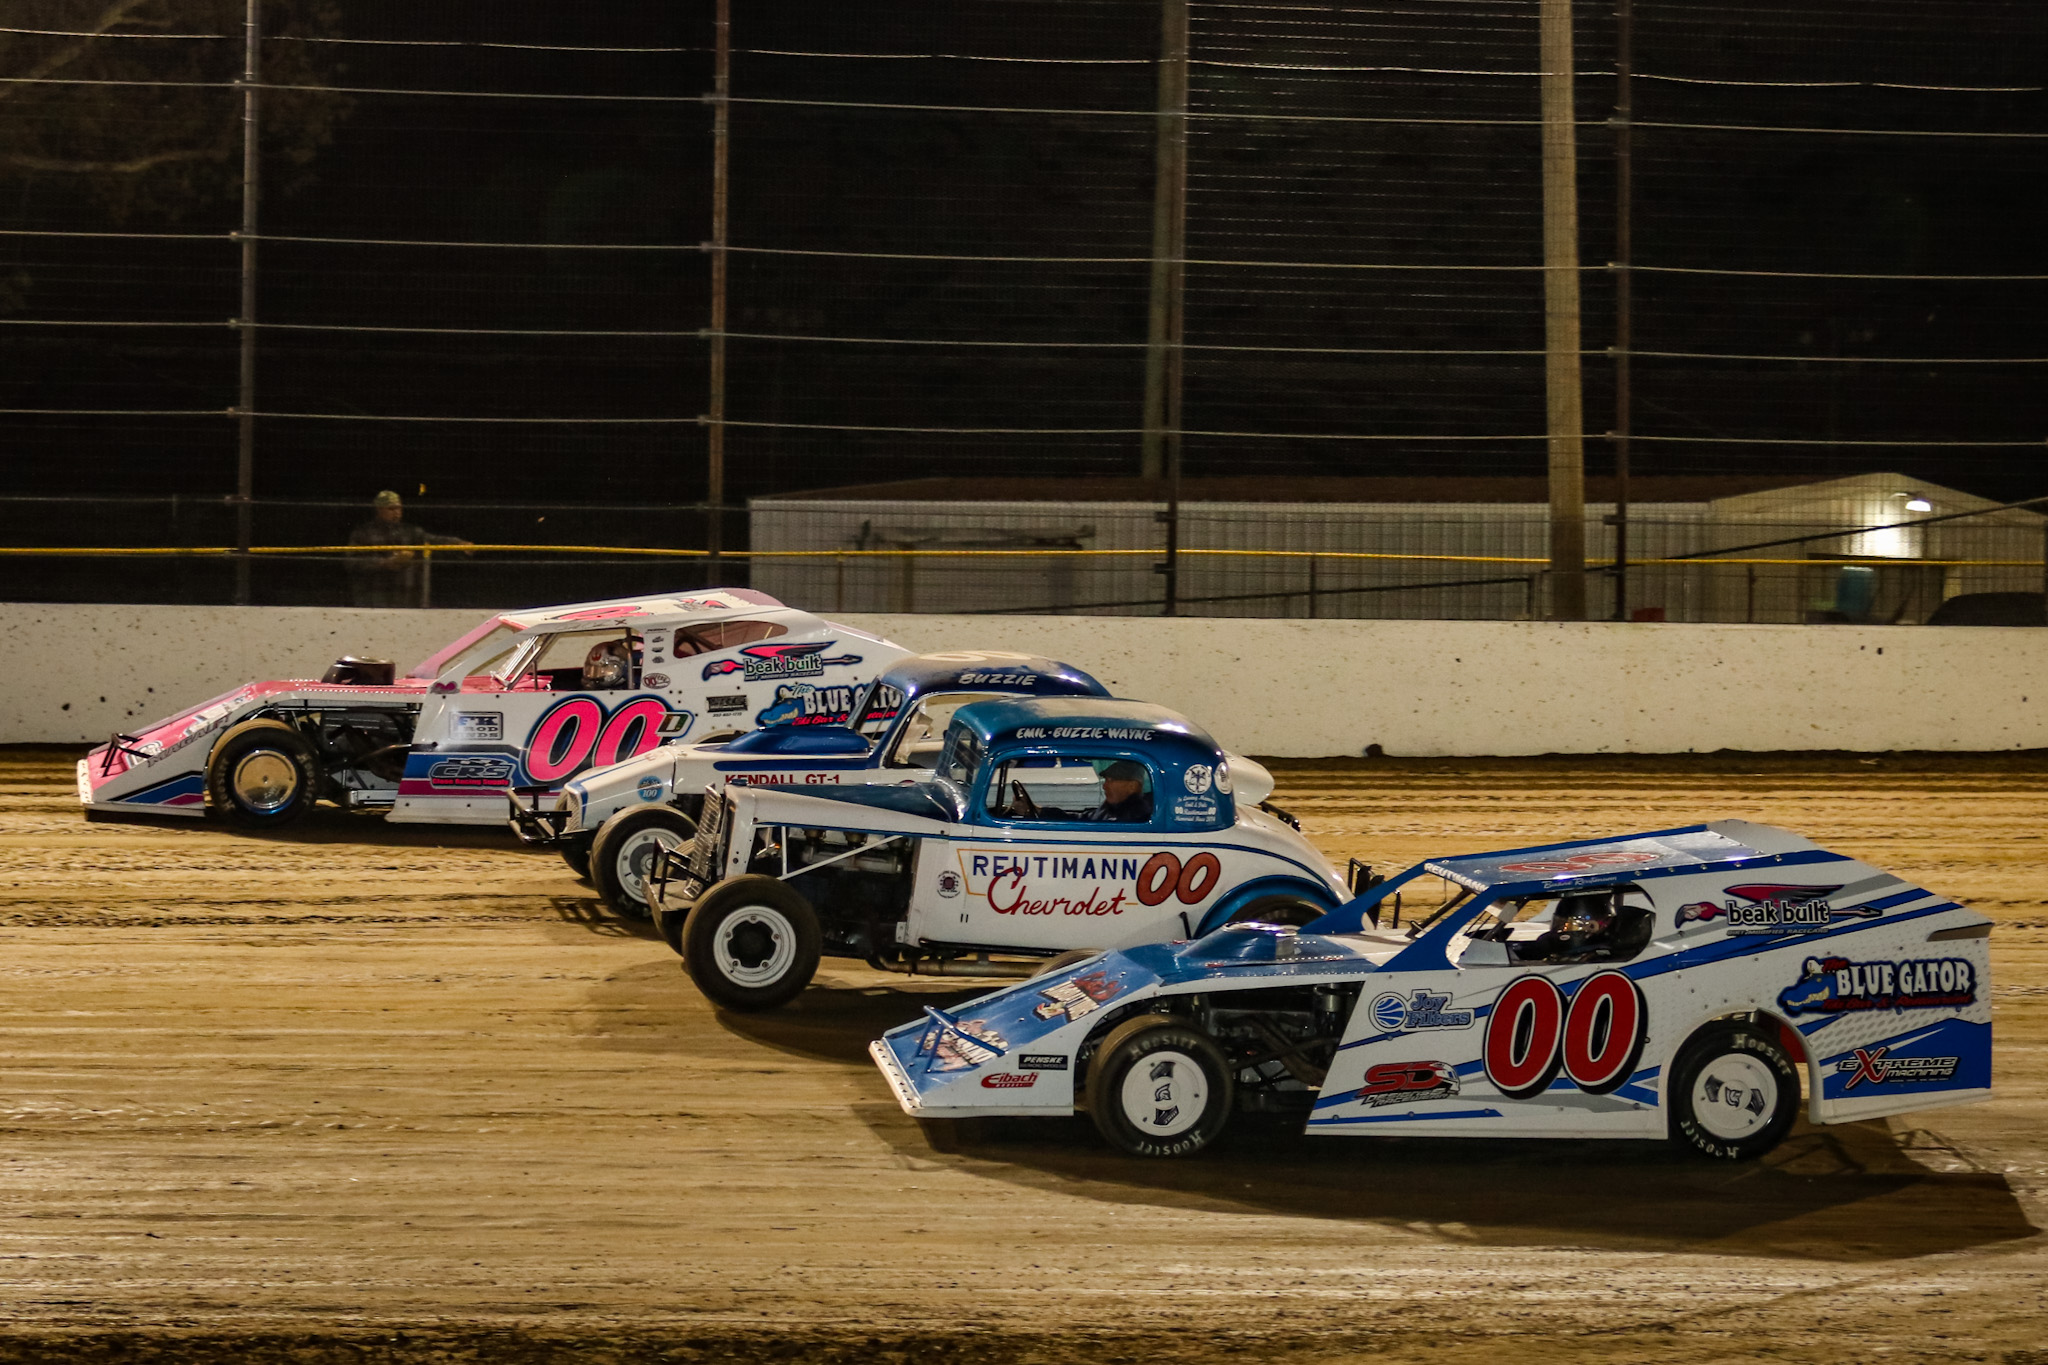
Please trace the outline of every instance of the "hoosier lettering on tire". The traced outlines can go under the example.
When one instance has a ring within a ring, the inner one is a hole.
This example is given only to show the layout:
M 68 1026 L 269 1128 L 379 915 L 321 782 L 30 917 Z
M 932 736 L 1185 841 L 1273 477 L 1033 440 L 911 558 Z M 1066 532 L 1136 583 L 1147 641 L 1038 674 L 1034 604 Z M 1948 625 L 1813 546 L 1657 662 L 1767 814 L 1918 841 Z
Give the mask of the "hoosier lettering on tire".
M 1671 1071 L 1669 1093 L 1672 1139 L 1687 1150 L 1718 1160 L 1749 1160 L 1764 1155 L 1780 1141 L 1797 1116 L 1801 1091 L 1795 1065 L 1776 1041 L 1749 1024 L 1712 1025 L 1688 1042 Z
M 1131 1155 L 1162 1157 L 1190 1155 L 1207 1146 L 1225 1127 L 1233 1107 L 1233 1079 L 1223 1054 L 1202 1031 L 1169 1016 L 1145 1015 L 1121 1023 L 1102 1040 L 1087 1081 L 1088 1106 L 1093 1124 L 1108 1142 Z

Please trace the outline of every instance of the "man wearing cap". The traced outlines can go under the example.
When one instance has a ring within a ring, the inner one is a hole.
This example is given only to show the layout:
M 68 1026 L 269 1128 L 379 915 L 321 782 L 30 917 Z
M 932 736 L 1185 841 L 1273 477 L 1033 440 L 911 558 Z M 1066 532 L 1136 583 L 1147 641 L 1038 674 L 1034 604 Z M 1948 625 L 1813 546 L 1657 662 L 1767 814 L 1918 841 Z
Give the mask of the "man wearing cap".
M 1055 808 L 1038 806 L 1019 781 L 1012 783 L 1013 803 L 1010 813 L 1013 817 L 1038 820 L 1101 823 L 1149 823 L 1153 813 L 1153 799 L 1146 789 L 1145 768 L 1140 764 L 1129 760 L 1116 760 L 1101 771 L 1102 802 L 1093 809 L 1076 813 Z
M 422 557 L 409 549 L 395 548 L 390 554 L 351 554 L 348 561 L 352 604 L 359 607 L 413 607 L 421 605 Z M 349 537 L 349 545 L 403 547 L 430 545 L 469 545 L 465 539 L 431 533 L 403 519 L 402 501 L 397 491 L 383 490 L 373 498 L 373 517 L 357 525 Z

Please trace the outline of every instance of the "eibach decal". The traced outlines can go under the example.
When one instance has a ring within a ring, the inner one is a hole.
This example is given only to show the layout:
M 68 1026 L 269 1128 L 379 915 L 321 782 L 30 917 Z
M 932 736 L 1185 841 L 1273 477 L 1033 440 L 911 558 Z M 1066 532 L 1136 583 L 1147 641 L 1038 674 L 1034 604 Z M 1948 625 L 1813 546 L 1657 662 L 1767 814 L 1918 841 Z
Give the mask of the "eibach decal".
M 836 640 L 745 646 L 739 650 L 740 657 L 715 660 L 705 665 L 701 677 L 705 680 L 740 672 L 746 681 L 774 680 L 783 678 L 821 676 L 825 667 L 858 665 L 863 657 L 856 654 L 829 656 L 823 654 Z
M 1460 1093 L 1460 1080 L 1454 1069 L 1441 1060 L 1375 1064 L 1366 1070 L 1363 1085 L 1357 1093 L 1357 1100 L 1369 1108 L 1453 1097 Z
M 660 743 L 663 724 L 672 713 L 664 699 L 644 696 L 630 699 L 611 712 L 592 696 L 571 696 L 540 716 L 526 742 L 524 762 L 527 773 L 536 784 L 551 785 L 589 766 L 609 766 L 652 749 Z
M 1640 988 L 1624 974 L 1608 970 L 1583 981 L 1567 1008 L 1561 989 L 1546 977 L 1531 974 L 1509 984 L 1497 999 L 1487 1023 L 1482 1049 L 1485 1077 L 1507 1099 L 1525 1099 L 1547 1090 L 1562 1071 L 1582 1092 L 1607 1094 L 1624 1084 L 1636 1065 L 1646 1040 L 1648 1013 Z
M 1833 1014 L 1878 1009 L 1897 1010 L 1958 1007 L 1976 1002 L 1975 967 L 1969 960 L 1955 958 L 1855 961 L 1840 957 L 1806 958 L 1799 982 L 1778 994 L 1779 1007 L 1789 1016 Z
M 1725 887 L 1720 901 L 1699 901 L 1679 907 L 1674 924 L 1681 929 L 1691 923 L 1723 922 L 1728 933 L 1737 935 L 1817 932 L 1827 929 L 1836 919 L 1870 919 L 1882 916 L 1882 910 L 1873 906 L 1833 907 L 1828 899 L 1843 888 L 1839 885 L 1817 886 L 1774 884 L 1744 884 Z

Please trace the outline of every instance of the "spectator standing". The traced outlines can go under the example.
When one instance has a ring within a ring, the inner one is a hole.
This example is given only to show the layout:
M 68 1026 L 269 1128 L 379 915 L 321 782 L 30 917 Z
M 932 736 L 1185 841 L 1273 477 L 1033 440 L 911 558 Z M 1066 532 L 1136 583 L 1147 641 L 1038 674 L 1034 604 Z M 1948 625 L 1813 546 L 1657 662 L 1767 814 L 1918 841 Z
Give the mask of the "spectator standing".
M 374 496 L 372 518 L 359 524 L 350 535 L 349 545 L 393 547 L 391 553 L 350 555 L 348 565 L 352 604 L 359 607 L 414 607 L 422 604 L 423 556 L 408 547 L 435 545 L 463 546 L 472 543 L 460 538 L 435 534 L 404 520 L 402 500 L 396 491 L 384 490 Z

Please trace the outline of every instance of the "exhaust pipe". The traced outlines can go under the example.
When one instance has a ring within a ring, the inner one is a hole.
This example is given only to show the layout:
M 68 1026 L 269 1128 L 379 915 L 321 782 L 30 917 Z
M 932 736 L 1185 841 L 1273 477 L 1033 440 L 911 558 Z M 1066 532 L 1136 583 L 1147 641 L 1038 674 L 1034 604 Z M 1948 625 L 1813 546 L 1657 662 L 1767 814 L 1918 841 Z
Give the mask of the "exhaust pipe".
M 876 957 L 868 957 L 868 964 L 878 970 L 911 976 L 1024 979 L 1037 975 L 1045 966 L 1045 961 L 995 961 L 984 953 L 967 957 L 914 959 L 907 962 L 888 962 Z

